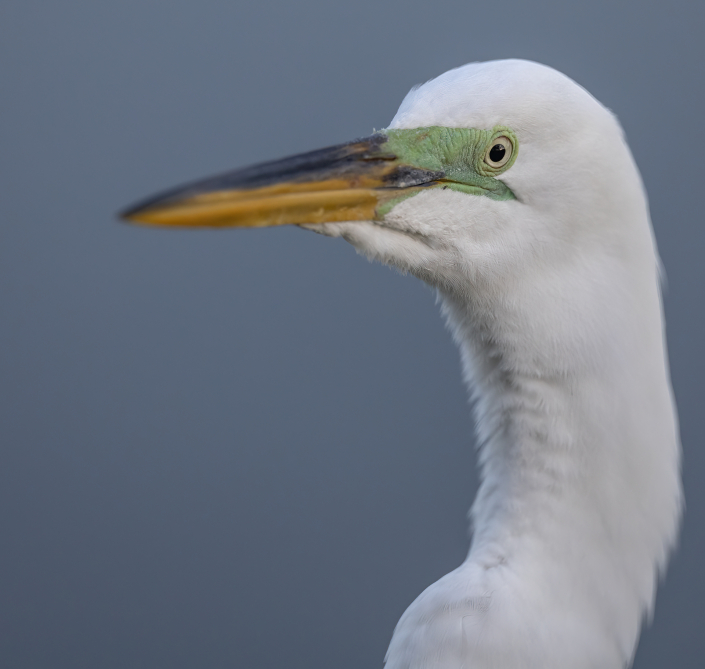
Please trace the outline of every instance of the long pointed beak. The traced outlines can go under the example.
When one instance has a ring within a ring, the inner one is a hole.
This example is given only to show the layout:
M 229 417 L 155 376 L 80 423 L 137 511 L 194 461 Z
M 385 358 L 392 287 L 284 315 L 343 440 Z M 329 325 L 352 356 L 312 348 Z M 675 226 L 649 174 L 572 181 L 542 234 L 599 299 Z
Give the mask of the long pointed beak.
M 415 167 L 402 162 L 396 154 L 384 150 L 388 139 L 382 132 L 367 138 L 238 170 L 176 188 L 140 202 L 120 213 L 122 217 L 131 221 L 152 225 L 179 226 L 223 226 L 258 227 L 288 224 L 304 224 L 377 219 L 385 204 L 435 184 L 445 173 Z

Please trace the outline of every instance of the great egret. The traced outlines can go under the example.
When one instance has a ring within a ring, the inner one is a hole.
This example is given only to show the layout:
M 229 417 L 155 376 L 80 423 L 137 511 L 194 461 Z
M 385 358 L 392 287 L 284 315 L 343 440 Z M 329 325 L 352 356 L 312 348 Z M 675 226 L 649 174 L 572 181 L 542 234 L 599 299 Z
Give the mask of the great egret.
M 416 275 L 438 290 L 444 315 L 460 348 L 464 372 L 474 400 L 483 481 L 471 510 L 473 537 L 468 557 L 461 566 L 426 589 L 409 607 L 397 625 L 386 658 L 387 669 L 445 669 L 618 669 L 631 663 L 642 620 L 652 611 L 657 578 L 675 541 L 682 503 L 679 436 L 666 356 L 657 256 L 642 182 L 616 118 L 579 85 L 549 67 L 518 59 L 465 65 L 410 91 L 388 128 L 365 139 L 225 174 L 159 195 L 126 211 L 127 219 L 155 225 L 263 226 L 294 223 L 346 240 L 365 256 Z

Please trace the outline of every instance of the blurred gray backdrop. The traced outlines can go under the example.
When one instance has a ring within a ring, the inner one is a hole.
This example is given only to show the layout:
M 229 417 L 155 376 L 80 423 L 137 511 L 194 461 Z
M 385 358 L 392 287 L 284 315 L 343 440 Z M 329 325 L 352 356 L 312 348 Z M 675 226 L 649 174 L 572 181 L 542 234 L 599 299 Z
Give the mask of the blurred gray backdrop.
M 409 87 L 468 61 L 524 56 L 565 71 L 618 114 L 649 190 L 655 230 L 668 278 L 666 307 L 673 378 L 681 418 L 688 508 L 680 545 L 658 596 L 655 619 L 642 636 L 636 668 L 702 668 L 705 529 L 703 382 L 705 222 L 703 216 L 705 5 L 701 0 L 660 2 L 598 0 L 382 2 L 159 0 L 4 0 L 0 13 L 0 335 L 2 375 L 0 410 L 0 666 L 11 668 L 379 668 L 398 616 L 423 588 L 463 561 L 469 542 L 465 516 L 476 489 L 472 428 L 456 352 L 427 287 L 362 260 L 348 245 L 297 229 L 190 231 L 140 229 L 117 222 L 114 211 L 155 190 L 230 168 L 351 139 L 387 125 Z

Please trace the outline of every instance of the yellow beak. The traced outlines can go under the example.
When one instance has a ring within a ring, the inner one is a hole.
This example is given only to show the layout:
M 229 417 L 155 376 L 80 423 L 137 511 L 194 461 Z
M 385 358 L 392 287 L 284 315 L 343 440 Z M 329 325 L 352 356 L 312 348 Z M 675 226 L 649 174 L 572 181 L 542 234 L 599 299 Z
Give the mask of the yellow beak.
M 123 218 L 138 223 L 169 226 L 252 227 L 379 219 L 385 206 L 397 199 L 437 184 L 443 173 L 403 164 L 394 153 L 385 150 L 386 134 L 378 133 L 364 139 L 238 170 L 177 188 L 140 202 L 120 213 Z

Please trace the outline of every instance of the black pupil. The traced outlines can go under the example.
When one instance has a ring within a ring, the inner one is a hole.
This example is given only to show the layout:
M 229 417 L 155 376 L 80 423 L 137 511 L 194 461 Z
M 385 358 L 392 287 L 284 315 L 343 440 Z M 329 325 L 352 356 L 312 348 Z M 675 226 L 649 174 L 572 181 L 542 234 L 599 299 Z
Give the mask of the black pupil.
M 506 148 L 501 144 L 495 144 L 491 149 L 489 153 L 489 157 L 492 162 L 500 162 L 504 157 L 506 152 Z

